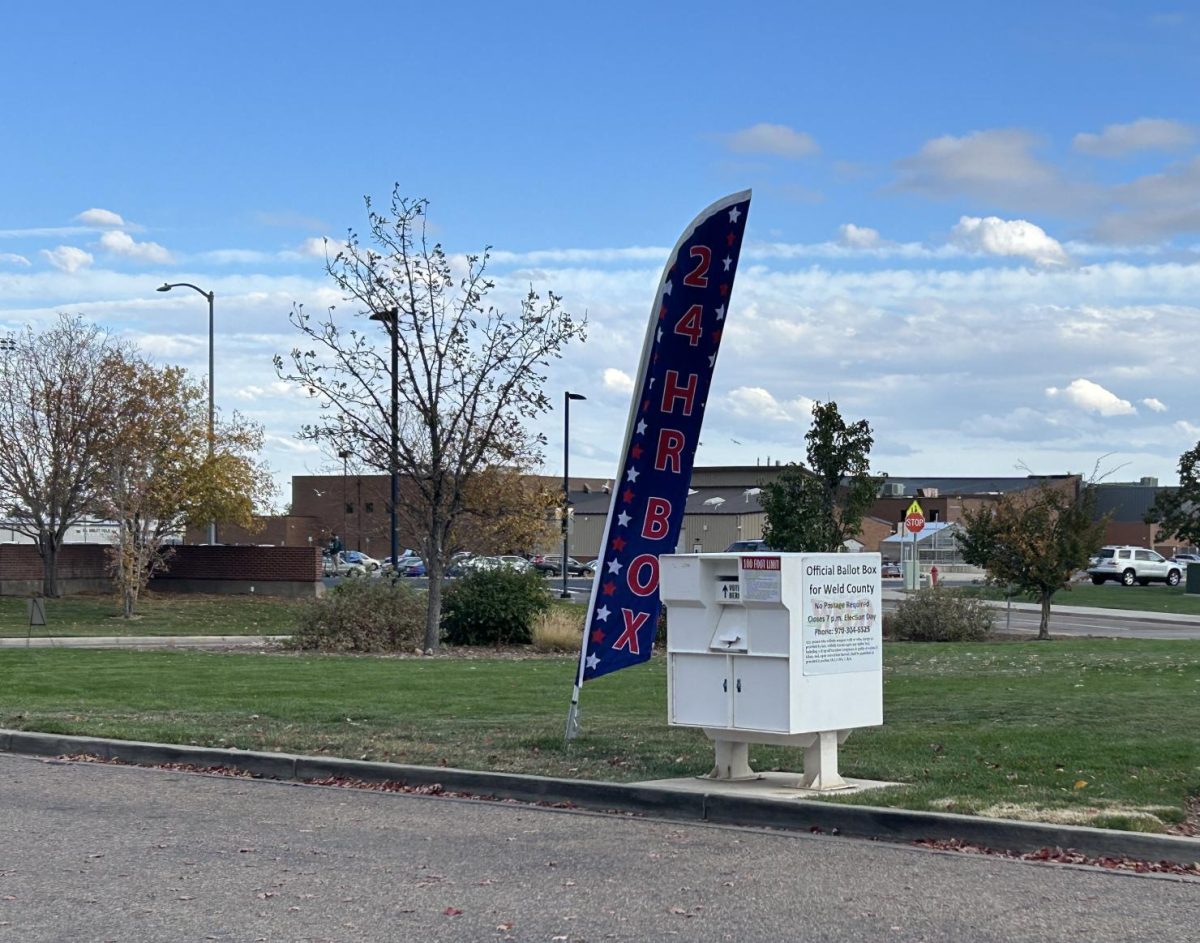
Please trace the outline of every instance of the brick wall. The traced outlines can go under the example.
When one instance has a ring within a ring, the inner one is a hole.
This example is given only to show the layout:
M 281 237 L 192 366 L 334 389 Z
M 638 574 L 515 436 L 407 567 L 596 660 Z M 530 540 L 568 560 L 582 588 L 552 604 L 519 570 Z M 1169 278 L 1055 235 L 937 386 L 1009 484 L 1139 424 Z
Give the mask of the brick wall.
M 259 581 L 319 581 L 322 577 L 321 554 L 319 548 L 299 547 L 209 546 L 184 546 L 177 547 L 169 563 L 164 578 L 193 580 L 197 579 Z
M 298 547 L 214 547 L 185 545 L 176 548 L 167 570 L 151 581 L 151 589 L 169 590 L 187 585 L 192 588 L 210 585 L 215 592 L 236 592 L 241 584 L 320 584 L 322 573 L 320 548 Z M 66 593 L 97 587 L 82 584 L 108 580 L 106 565 L 107 545 L 71 544 L 63 547 L 59 555 L 59 578 Z M 39 589 L 43 575 L 42 563 L 35 546 L 28 544 L 0 544 L 0 593 L 27 593 Z
M 92 579 L 105 577 L 106 546 L 91 544 L 67 544 L 60 550 L 58 558 L 58 572 L 61 579 Z M 2 544 L 0 548 L 0 580 L 41 580 L 43 576 L 42 562 L 34 544 Z

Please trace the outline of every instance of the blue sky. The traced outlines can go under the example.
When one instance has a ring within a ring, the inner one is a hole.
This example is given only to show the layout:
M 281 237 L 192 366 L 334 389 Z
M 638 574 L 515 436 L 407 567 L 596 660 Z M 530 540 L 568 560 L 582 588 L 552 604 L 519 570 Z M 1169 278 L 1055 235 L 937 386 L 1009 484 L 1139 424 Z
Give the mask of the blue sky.
M 295 342 L 286 319 L 294 301 L 318 308 L 336 301 L 312 247 L 363 223 L 362 195 L 384 198 L 393 184 L 432 201 L 431 217 L 452 253 L 494 245 L 498 300 L 509 302 L 530 285 L 557 290 L 593 327 L 550 380 L 589 395 L 572 413 L 573 471 L 611 476 L 646 317 L 665 254 L 695 212 L 730 191 L 754 188 L 747 242 L 698 462 L 801 459 L 810 401 L 836 398 L 848 418 L 869 418 L 876 432 L 875 466 L 895 474 L 1006 474 L 1019 462 L 1039 472 L 1090 471 L 1102 454 L 1121 478 L 1172 477 L 1179 454 L 1200 440 L 1197 300 L 1200 296 L 1200 120 L 1195 99 L 1200 11 L 1195 5 L 1045 4 L 1028 10 L 1001 4 L 619 4 L 362 5 L 341 13 L 323 4 L 216 3 L 191 8 L 136 3 L 9 8 L 0 38 L 0 72 L 8 95 L 0 116 L 0 329 L 43 323 L 59 311 L 79 312 L 137 343 L 158 359 L 206 369 L 204 300 L 187 292 L 154 293 L 161 281 L 192 281 L 217 292 L 217 404 L 260 420 L 269 432 L 268 458 L 280 478 L 339 466 L 293 436 L 309 404 L 276 384 L 270 357 Z M 561 417 L 547 417 L 547 472 L 559 470 Z

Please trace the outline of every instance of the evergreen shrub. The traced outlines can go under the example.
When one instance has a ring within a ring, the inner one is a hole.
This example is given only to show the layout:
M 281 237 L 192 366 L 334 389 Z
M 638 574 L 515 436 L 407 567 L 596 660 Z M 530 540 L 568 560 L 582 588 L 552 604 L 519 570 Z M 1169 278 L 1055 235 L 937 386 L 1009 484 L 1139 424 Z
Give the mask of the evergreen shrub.
M 441 624 L 443 638 L 449 645 L 481 645 L 530 644 L 535 617 L 547 610 L 550 604 L 542 575 L 533 569 L 522 573 L 505 567 L 486 570 L 475 570 L 447 585 L 442 607 Z

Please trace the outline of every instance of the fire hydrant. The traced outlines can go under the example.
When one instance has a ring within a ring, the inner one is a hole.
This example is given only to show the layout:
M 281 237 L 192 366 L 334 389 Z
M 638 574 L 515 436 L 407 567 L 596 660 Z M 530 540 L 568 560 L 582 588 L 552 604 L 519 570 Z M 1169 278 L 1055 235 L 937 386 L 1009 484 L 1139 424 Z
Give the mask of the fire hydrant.
M 936 586 L 938 581 L 938 570 L 936 565 L 931 567 L 930 572 L 930 577 L 931 585 Z

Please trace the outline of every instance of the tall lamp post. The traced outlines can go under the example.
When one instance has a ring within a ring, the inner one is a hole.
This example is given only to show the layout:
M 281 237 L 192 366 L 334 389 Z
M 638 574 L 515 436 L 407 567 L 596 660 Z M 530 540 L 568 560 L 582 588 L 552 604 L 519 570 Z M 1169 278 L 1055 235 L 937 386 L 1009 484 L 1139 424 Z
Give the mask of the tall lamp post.
M 561 560 L 562 568 L 561 572 L 562 582 L 560 597 L 564 599 L 572 598 L 567 586 L 568 576 L 568 544 L 570 501 L 569 494 L 569 423 L 570 401 L 575 400 L 586 400 L 585 395 L 564 391 L 564 461 L 563 484 L 564 503 L 562 521 L 562 555 Z
M 391 383 L 390 449 L 389 462 L 391 499 L 390 506 L 390 550 L 393 569 L 399 556 L 397 519 L 398 493 L 398 443 L 399 439 L 398 420 L 398 362 L 399 354 L 398 331 L 398 308 L 392 308 L 372 313 L 370 319 L 384 323 L 387 327 L 390 339 L 391 367 L 390 371 Z
M 214 405 L 214 302 L 215 294 L 212 290 L 207 292 L 192 283 L 165 283 L 156 290 L 160 292 L 167 292 L 176 287 L 186 287 L 194 290 L 206 298 L 208 302 L 209 316 L 208 378 L 208 448 L 210 459 L 214 452 L 215 434 Z M 213 546 L 216 542 L 216 521 L 210 521 L 208 531 L 208 543 Z
M 348 538 L 348 459 L 352 452 L 347 449 L 338 451 L 338 457 L 342 459 L 343 463 L 343 527 L 341 538 L 343 545 Z

